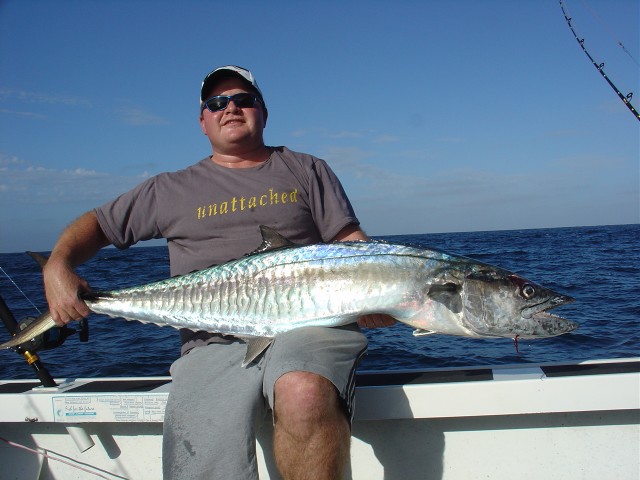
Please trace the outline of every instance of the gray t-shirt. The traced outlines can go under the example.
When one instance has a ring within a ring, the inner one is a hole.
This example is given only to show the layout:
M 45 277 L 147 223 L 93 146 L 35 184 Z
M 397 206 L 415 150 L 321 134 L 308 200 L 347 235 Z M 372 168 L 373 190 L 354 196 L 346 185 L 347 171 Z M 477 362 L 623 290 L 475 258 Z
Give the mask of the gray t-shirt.
M 256 249 L 261 243 L 259 225 L 269 226 L 294 243 L 307 244 L 332 240 L 346 225 L 359 224 L 352 207 L 338 179 L 325 162 L 310 155 L 290 151 L 285 147 L 274 147 L 268 160 L 255 168 L 237 169 L 225 168 L 215 163 L 208 157 L 183 170 L 160 174 L 149 179 L 137 187 L 95 210 L 100 224 L 109 241 L 119 248 L 126 248 L 140 241 L 155 238 L 166 238 L 169 246 L 171 275 L 180 275 L 238 258 Z M 193 332 L 182 332 L 183 343 L 189 341 L 192 345 L 183 345 L 183 352 L 195 345 Z M 211 336 L 200 333 L 197 338 L 204 340 Z

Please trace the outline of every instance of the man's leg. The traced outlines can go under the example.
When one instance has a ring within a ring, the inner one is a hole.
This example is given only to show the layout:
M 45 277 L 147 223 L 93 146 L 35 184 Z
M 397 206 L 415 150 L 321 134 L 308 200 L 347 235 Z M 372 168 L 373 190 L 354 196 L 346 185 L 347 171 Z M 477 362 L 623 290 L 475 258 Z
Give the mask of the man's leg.
M 275 385 L 275 400 L 274 453 L 278 467 L 284 479 L 317 479 L 341 479 L 349 454 L 351 432 L 350 425 L 335 386 L 328 380 L 320 376 L 306 372 L 291 372 L 280 377 Z
M 367 341 L 356 325 L 337 328 L 306 327 L 277 336 L 266 355 L 264 382 L 265 393 L 274 412 L 274 455 L 278 466 L 285 480 L 302 479 L 337 479 L 341 477 L 349 455 L 350 437 L 350 420 L 352 409 L 356 366 L 366 351 Z
M 261 366 L 253 364 L 246 368 L 240 368 L 247 347 L 242 342 L 229 345 L 213 345 L 196 348 L 173 364 L 171 371 L 173 380 L 166 410 L 163 435 L 163 471 L 165 480 L 228 479 L 258 479 L 255 447 L 255 436 L 258 425 L 264 417 L 267 408 L 263 395 Z

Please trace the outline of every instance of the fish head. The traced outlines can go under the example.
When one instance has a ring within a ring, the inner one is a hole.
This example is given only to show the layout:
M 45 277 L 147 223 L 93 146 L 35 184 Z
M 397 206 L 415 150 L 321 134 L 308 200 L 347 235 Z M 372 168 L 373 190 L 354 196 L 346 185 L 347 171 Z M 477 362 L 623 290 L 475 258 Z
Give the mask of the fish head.
M 556 336 L 573 331 L 578 327 L 577 323 L 549 313 L 550 309 L 573 302 L 573 298 L 550 290 L 513 273 L 499 269 L 487 267 L 468 273 L 462 285 L 461 293 L 462 307 L 462 320 L 464 327 L 483 337 L 539 338 Z

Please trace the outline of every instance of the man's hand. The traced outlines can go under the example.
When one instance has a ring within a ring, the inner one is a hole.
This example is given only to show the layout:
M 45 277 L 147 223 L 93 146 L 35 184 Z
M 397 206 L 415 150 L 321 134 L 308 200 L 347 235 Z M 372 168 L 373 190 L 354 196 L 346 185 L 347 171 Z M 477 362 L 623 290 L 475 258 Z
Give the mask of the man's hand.
M 397 321 L 392 317 L 388 315 L 384 314 L 371 314 L 360 317 L 358 321 L 358 326 L 366 328 L 377 328 L 393 326 Z
M 62 326 L 73 320 L 79 320 L 89 315 L 90 310 L 80 297 L 82 293 L 90 291 L 89 284 L 75 273 L 74 268 L 91 258 L 102 248 L 110 244 L 101 228 L 95 212 L 91 211 L 81 216 L 66 228 L 61 235 L 43 269 L 43 277 L 46 296 L 52 318 L 58 325 Z
M 43 269 L 43 275 L 46 297 L 51 315 L 53 319 L 59 326 L 63 326 L 73 320 L 79 320 L 89 315 L 90 311 L 86 304 L 80 298 L 80 294 L 91 290 L 87 281 L 78 276 L 71 267 L 60 262 L 49 261 Z

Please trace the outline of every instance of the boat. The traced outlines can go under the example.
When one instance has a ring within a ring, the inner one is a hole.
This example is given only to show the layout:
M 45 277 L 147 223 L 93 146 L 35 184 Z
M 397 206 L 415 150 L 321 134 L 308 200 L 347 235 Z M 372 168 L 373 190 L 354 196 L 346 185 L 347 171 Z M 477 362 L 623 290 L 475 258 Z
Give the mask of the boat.
M 360 372 L 357 377 L 355 417 L 353 422 L 351 457 L 344 479 L 389 479 L 543 479 L 552 478 L 614 480 L 640 478 L 640 357 L 576 362 L 374 372 Z M 162 424 L 171 378 L 165 377 L 56 379 L 56 387 L 44 387 L 36 380 L 0 380 L 0 462 L 3 479 L 161 479 Z M 260 479 L 279 479 L 271 454 L 271 418 L 266 418 L 258 436 Z

